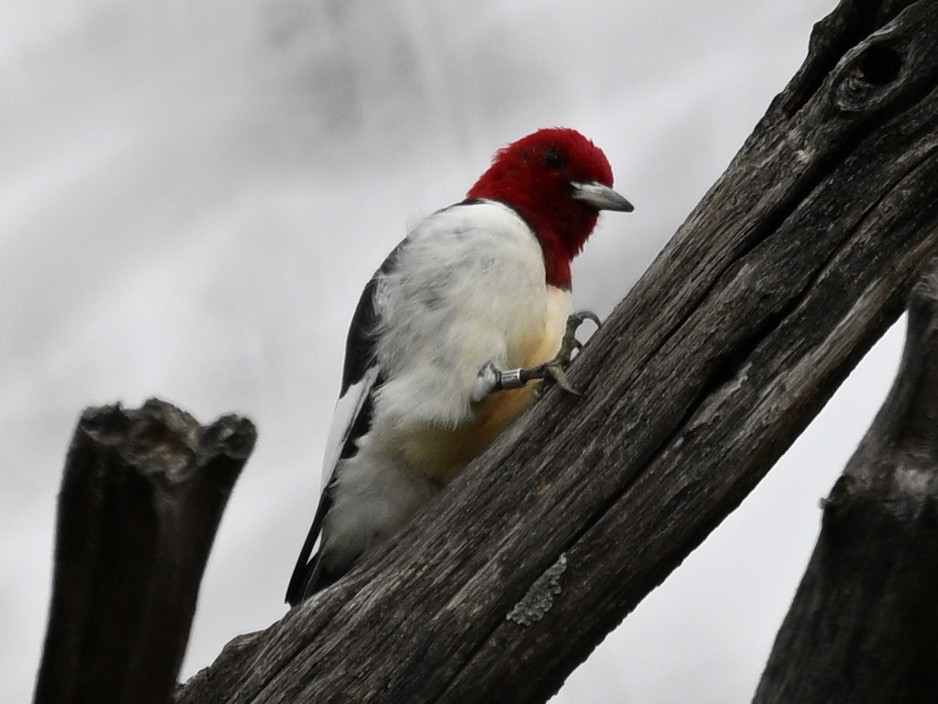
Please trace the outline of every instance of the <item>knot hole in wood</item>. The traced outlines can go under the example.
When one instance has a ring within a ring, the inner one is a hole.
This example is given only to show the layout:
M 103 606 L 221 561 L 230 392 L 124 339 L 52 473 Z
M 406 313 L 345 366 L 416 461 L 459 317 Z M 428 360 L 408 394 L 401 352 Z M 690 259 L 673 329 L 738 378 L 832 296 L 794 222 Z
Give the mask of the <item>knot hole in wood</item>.
M 861 55 L 858 66 L 863 79 L 874 86 L 884 86 L 896 80 L 899 75 L 902 65 L 902 58 L 896 50 L 884 44 L 878 44 L 870 47 Z

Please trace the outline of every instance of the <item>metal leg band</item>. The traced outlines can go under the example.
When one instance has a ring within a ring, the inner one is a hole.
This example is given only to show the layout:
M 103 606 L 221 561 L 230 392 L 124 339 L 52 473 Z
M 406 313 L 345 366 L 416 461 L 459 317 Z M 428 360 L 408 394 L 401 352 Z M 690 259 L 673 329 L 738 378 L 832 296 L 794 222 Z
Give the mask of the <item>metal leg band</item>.
M 514 389 L 523 387 L 526 383 L 522 378 L 522 369 L 518 368 L 500 372 L 499 382 L 502 389 Z

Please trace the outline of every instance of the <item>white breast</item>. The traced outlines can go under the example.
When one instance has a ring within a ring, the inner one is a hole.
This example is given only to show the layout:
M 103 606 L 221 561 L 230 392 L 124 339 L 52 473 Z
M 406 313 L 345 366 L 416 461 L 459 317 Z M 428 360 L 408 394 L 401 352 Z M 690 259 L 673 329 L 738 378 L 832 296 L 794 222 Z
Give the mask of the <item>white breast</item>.
M 456 206 L 433 214 L 414 229 L 395 252 L 393 262 L 377 279 L 376 300 L 380 323 L 376 338 L 376 363 L 383 383 L 373 394 L 371 425 L 359 440 L 357 455 L 337 462 L 332 507 L 324 519 L 322 561 L 331 570 L 342 572 L 352 560 L 400 528 L 424 503 L 529 404 L 529 389 L 501 392 L 475 405 L 470 400 L 478 371 L 488 361 L 503 369 L 546 362 L 557 353 L 571 306 L 567 292 L 546 285 L 542 249 L 527 225 L 512 209 L 492 201 Z M 360 401 L 350 402 L 352 412 Z
M 376 416 L 454 426 L 469 417 L 471 391 L 479 368 L 489 360 L 502 369 L 508 367 L 511 359 L 543 337 L 551 310 L 541 247 L 527 225 L 513 210 L 499 203 L 483 202 L 441 210 L 423 222 L 408 236 L 397 266 L 380 280 L 379 297 L 382 322 L 377 355 L 386 382 L 377 399 Z

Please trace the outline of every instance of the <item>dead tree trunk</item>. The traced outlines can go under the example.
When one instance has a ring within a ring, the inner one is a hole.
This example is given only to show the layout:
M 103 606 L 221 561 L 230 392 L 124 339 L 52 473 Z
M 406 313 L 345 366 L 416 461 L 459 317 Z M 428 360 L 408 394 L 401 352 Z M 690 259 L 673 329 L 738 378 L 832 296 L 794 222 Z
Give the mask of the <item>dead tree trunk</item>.
M 888 399 L 823 506 L 824 516 L 820 537 L 800 587 L 779 634 L 755 698 L 755 704 L 852 702 L 858 704 L 929 704 L 938 698 L 938 533 L 938 259 L 926 277 L 915 287 L 910 303 L 908 333 L 902 365 Z
M 160 401 L 150 401 L 137 411 L 126 411 L 118 407 L 91 408 L 82 415 L 69 450 L 59 499 L 54 582 L 50 618 L 34 702 L 38 704 L 79 704 L 88 703 L 165 704 L 170 701 L 188 637 L 204 566 L 228 496 L 256 440 L 251 422 L 230 415 L 205 428 L 190 416 Z
M 538 702 L 546 700 L 610 630 L 737 506 L 814 416 L 867 349 L 900 313 L 919 268 L 938 247 L 938 5 L 933 0 L 846 0 L 816 27 L 805 64 L 767 113 L 729 167 L 650 269 L 583 352 L 571 376 L 583 400 L 552 392 L 399 535 L 388 548 L 263 632 L 240 641 L 177 693 L 179 703 L 265 701 Z

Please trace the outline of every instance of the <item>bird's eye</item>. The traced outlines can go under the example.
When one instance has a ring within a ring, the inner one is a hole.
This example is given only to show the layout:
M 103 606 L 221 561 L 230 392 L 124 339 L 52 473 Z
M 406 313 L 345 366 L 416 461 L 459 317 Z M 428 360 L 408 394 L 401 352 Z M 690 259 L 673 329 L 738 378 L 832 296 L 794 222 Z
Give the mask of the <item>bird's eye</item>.
M 543 162 L 546 167 L 550 169 L 561 169 L 564 165 L 565 161 L 561 153 L 555 147 L 548 147 L 543 154 Z

